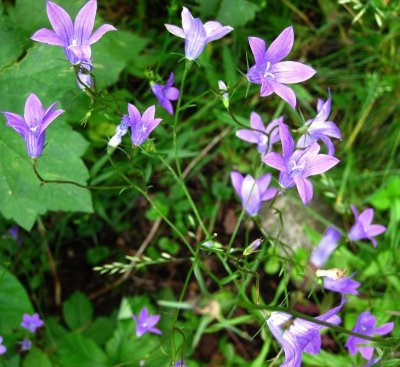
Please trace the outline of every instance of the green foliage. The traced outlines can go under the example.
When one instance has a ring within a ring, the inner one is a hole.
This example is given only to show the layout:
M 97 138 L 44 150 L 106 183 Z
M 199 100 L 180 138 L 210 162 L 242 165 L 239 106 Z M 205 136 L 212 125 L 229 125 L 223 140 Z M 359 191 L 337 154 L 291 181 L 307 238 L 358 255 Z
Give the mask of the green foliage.
M 53 365 L 47 355 L 41 350 L 34 346 L 24 360 L 23 363 L 22 367 L 52 367 Z
M 80 292 L 75 292 L 63 305 L 63 313 L 64 319 L 69 327 L 73 330 L 78 329 L 82 329 L 86 327 L 88 323 L 92 320 L 93 313 L 93 309 L 92 305 L 88 299 L 84 294 Z

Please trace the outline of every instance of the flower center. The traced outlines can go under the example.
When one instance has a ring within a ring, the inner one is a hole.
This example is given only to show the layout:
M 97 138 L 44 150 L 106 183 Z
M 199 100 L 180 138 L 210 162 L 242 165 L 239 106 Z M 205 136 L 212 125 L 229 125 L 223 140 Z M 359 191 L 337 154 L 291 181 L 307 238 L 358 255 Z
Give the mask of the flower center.
M 266 135 L 262 134 L 260 134 L 258 138 L 258 140 L 259 144 L 265 146 L 263 145 L 267 145 L 268 141 L 268 137 Z
M 297 164 L 297 162 L 293 160 L 290 160 L 289 163 L 290 171 L 290 175 L 293 176 L 297 175 L 297 174 L 302 172 L 304 170 L 305 166 L 305 162 L 304 162 L 301 164 Z
M 266 66 L 263 77 L 267 79 L 275 79 L 275 76 L 271 73 L 269 71 L 271 64 L 272 63 L 268 62 L 267 61 Z

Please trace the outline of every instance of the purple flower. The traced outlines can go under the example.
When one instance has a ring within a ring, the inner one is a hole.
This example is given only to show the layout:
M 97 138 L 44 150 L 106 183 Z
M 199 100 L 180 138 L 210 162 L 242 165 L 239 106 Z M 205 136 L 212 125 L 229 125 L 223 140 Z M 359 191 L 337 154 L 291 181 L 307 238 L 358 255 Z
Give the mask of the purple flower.
M 287 313 L 281 312 L 273 312 L 267 321 L 268 326 L 272 333 L 284 350 L 285 356 L 285 362 L 279 367 L 301 367 L 302 352 L 313 354 L 320 354 L 321 344 L 321 337 L 319 331 L 327 327 L 312 322 L 293 317 Z M 316 320 L 328 322 L 332 324 L 337 325 L 342 321 L 337 314 L 342 308 L 346 301 L 343 296 L 340 305 L 330 310 L 324 314 L 315 318 Z
M 186 7 L 184 6 L 181 14 L 182 18 L 182 29 L 174 25 L 165 24 L 165 26 L 169 32 L 181 38 L 185 38 L 185 57 L 189 60 L 193 60 L 197 59 L 204 49 L 207 43 L 217 40 L 221 38 L 233 30 L 233 28 L 229 26 L 224 26 L 220 23 L 216 21 L 205 22 L 204 26 L 199 18 L 194 18 Z
M 271 44 L 267 50 L 265 41 L 256 37 L 249 37 L 249 44 L 253 54 L 256 63 L 248 70 L 247 77 L 250 82 L 257 84 L 261 84 L 260 96 L 264 97 L 275 93 L 289 103 L 293 109 L 296 105 L 296 96 L 292 89 L 285 85 L 304 81 L 312 77 L 317 72 L 312 68 L 299 62 L 287 61 L 282 61 L 290 52 L 293 46 L 294 38 L 293 27 L 290 26 L 282 31 L 278 37 Z
M 375 327 L 377 322 L 376 317 L 367 311 L 360 314 L 352 331 L 358 333 L 363 334 L 367 336 L 373 336 L 373 334 L 382 336 L 387 334 L 391 332 L 394 327 L 394 323 L 392 322 L 386 323 L 379 327 Z M 366 360 L 370 360 L 372 358 L 374 351 L 374 347 L 365 345 L 369 343 L 369 341 L 365 339 L 353 336 L 350 336 L 347 341 L 345 345 L 348 349 L 350 355 L 354 355 L 359 351 Z
M 151 87 L 152 91 L 158 100 L 160 105 L 170 114 L 173 115 L 173 107 L 171 101 L 178 100 L 179 96 L 179 90 L 175 87 L 173 87 L 174 81 L 174 74 L 171 72 L 168 80 L 166 84 L 162 85 L 154 83 Z
M 329 277 L 325 277 L 324 280 L 324 288 L 331 291 L 339 293 L 343 295 L 345 294 L 349 294 L 358 295 L 359 293 L 356 289 L 360 287 L 361 283 L 352 279 L 354 277 L 355 273 L 348 277 L 344 277 L 337 279 Z
M 310 261 L 315 267 L 320 268 L 324 265 L 330 256 L 337 247 L 338 246 L 341 235 L 339 231 L 332 227 L 328 227 L 324 235 L 317 248 L 314 249 L 311 256 Z
M 44 325 L 43 319 L 42 321 L 38 313 L 34 313 L 31 317 L 28 313 L 23 315 L 23 320 L 21 324 L 22 327 L 28 330 L 32 333 L 36 333 L 36 330 Z
M 369 361 L 368 362 L 364 367 L 370 367 L 374 365 L 378 362 L 379 362 L 381 358 L 377 357 L 379 358 L 372 359 Z
M 283 121 L 283 117 L 281 117 L 272 121 L 265 127 L 260 115 L 256 112 L 252 112 L 250 118 L 250 125 L 252 129 L 241 129 L 236 132 L 236 136 L 241 139 L 248 142 L 257 144 L 257 148 L 259 152 L 263 155 L 270 152 L 272 149 L 273 144 L 279 141 L 279 123 Z
M 3 338 L 4 337 L 0 336 L 0 355 L 2 355 L 6 353 L 7 352 L 7 348 L 2 344 L 3 342 Z
M 367 239 L 371 241 L 373 246 L 376 247 L 378 243 L 374 237 L 383 233 L 386 231 L 386 227 L 382 225 L 376 224 L 371 224 L 374 216 L 374 209 L 370 208 L 366 209 L 359 215 L 356 207 L 352 205 L 351 208 L 354 214 L 356 221 L 352 228 L 350 229 L 349 234 L 349 238 L 353 241 Z
M 21 345 L 21 351 L 25 352 L 26 351 L 30 351 L 32 346 L 32 342 L 28 339 L 26 339 L 26 338 L 22 340 Z
M 251 175 L 248 175 L 244 178 L 239 172 L 233 171 L 231 174 L 231 178 L 232 184 L 236 192 L 241 199 L 243 207 L 250 216 L 256 216 L 261 207 L 262 202 L 270 200 L 277 194 L 278 190 L 275 188 L 268 188 L 271 180 L 271 174 L 266 174 L 262 176 L 255 180 Z
M 56 110 L 57 102 L 53 103 L 46 111 L 41 102 L 35 94 L 31 93 L 28 98 L 25 105 L 24 117 L 14 113 L 8 112 L 2 112 L 7 119 L 7 125 L 10 126 L 20 134 L 25 141 L 27 150 L 30 157 L 37 158 L 41 155 L 44 146 L 45 136 L 45 131 L 52 121 L 65 111 L 60 109 Z
M 131 128 L 131 137 L 132 143 L 136 146 L 143 144 L 148 138 L 151 132 L 158 126 L 162 119 L 158 118 L 154 119 L 155 111 L 155 107 L 154 105 L 146 109 L 141 117 L 139 110 L 133 105 L 128 103 L 128 114 L 129 114 L 127 122 Z
M 160 319 L 160 315 L 150 315 L 146 306 L 140 312 L 139 316 L 137 318 L 137 316 L 133 314 L 132 317 L 136 322 L 137 324 L 136 331 L 136 335 L 139 337 L 148 332 L 150 332 L 156 334 L 162 334 L 161 330 L 158 330 L 160 329 L 154 327 L 159 321 Z
M 91 62 L 86 61 L 82 61 L 79 66 L 79 69 L 77 77 L 77 82 L 80 89 L 83 89 L 90 88 L 94 87 L 94 81 L 91 75 L 93 68 L 93 66 Z
M 44 43 L 63 47 L 67 58 L 74 65 L 81 63 L 82 61 L 87 62 L 91 62 L 91 45 L 96 42 L 107 32 L 116 30 L 116 28 L 107 24 L 100 26 L 92 35 L 97 7 L 97 0 L 91 0 L 82 7 L 78 13 L 74 23 L 68 13 L 62 7 L 51 1 L 47 1 L 47 14 L 53 30 L 43 28 L 37 31 L 30 39 Z
M 122 140 L 122 138 L 128 131 L 130 124 L 129 116 L 125 114 L 122 118 L 121 123 L 116 127 L 115 134 L 108 142 L 108 146 L 115 149 L 115 148 L 121 144 Z
M 339 129 L 335 123 L 331 121 L 327 121 L 330 113 L 331 105 L 331 95 L 329 91 L 329 96 L 326 102 L 320 99 L 318 100 L 317 109 L 317 116 L 313 119 L 306 121 L 305 125 L 306 133 L 302 135 L 299 139 L 297 143 L 297 148 L 305 148 L 317 141 L 320 140 L 324 142 L 328 149 L 328 155 L 334 155 L 335 149 L 330 137 L 338 139 L 342 139 L 342 137 Z
M 282 155 L 274 152 L 270 152 L 263 157 L 262 161 L 268 165 L 281 171 L 279 181 L 281 186 L 285 188 L 289 188 L 295 185 L 304 204 L 307 205 L 313 196 L 313 187 L 311 182 L 307 177 L 322 173 L 327 171 L 340 162 L 337 158 L 323 154 L 319 154 L 320 146 L 316 143 L 311 144 L 307 149 L 294 151 L 294 142 L 287 125 L 281 122 L 279 124 L 280 137 L 282 144 Z
M 188 367 L 188 366 L 185 362 L 184 360 L 180 360 L 176 362 L 174 366 L 175 367 Z

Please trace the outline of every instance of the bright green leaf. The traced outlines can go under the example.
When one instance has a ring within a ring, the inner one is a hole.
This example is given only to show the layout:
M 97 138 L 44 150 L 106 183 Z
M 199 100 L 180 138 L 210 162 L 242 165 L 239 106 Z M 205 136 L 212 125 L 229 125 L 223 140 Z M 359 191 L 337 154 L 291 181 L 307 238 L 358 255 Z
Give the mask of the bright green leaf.
M 41 350 L 33 346 L 31 350 L 26 357 L 23 363 L 23 367 L 52 367 L 52 363 L 51 362 L 45 353 Z
M 223 0 L 218 14 L 217 19 L 224 24 L 229 25 L 233 27 L 238 27 L 244 25 L 255 18 L 255 13 L 259 10 L 259 6 L 248 1 L 244 0 Z
M 91 321 L 93 314 L 93 308 L 91 303 L 87 297 L 81 292 L 75 292 L 63 305 L 63 315 L 66 322 L 69 327 L 74 330 L 83 327 Z

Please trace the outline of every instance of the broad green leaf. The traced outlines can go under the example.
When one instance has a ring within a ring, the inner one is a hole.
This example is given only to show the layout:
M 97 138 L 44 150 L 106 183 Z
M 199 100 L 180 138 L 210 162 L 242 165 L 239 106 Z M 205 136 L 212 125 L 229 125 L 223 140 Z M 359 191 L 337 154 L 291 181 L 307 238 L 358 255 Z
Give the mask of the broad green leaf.
M 259 10 L 259 6 L 248 1 L 244 0 L 223 0 L 220 7 L 217 18 L 221 22 L 225 25 L 229 25 L 233 27 L 238 27 L 244 25 L 255 18 L 255 13 Z
M 7 40 L 7 42 L 0 42 L 0 71 L 5 67 L 10 65 L 22 54 L 23 50 L 24 43 L 24 39 L 19 30 L 15 26 L 8 16 L 2 15 L 0 10 L 0 40 Z
M 74 330 L 83 327 L 91 321 L 93 314 L 93 308 L 91 303 L 87 297 L 81 292 L 75 292 L 63 305 L 63 314 L 65 321 L 70 328 Z
M 114 319 L 106 317 L 98 317 L 94 322 L 89 328 L 85 330 L 84 335 L 93 339 L 96 343 L 101 345 L 106 343 L 106 341 L 110 339 L 112 335 L 116 325 L 116 323 Z
M 51 367 L 53 366 L 50 360 L 45 353 L 41 350 L 34 346 L 33 346 L 31 350 L 26 357 L 23 363 L 23 367 Z

